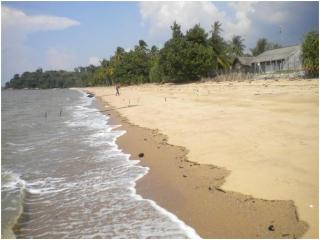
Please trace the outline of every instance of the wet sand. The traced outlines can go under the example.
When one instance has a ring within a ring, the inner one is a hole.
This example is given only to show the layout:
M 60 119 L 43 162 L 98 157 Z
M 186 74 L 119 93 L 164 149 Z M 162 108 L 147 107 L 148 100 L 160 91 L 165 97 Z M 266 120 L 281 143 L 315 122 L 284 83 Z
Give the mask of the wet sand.
M 310 227 L 304 237 L 315 237 L 319 234 L 317 228 L 318 216 L 318 150 L 317 146 L 318 112 L 318 80 L 306 81 L 296 81 L 280 80 L 270 81 L 207 83 L 176 85 L 145 85 L 121 88 L 121 97 L 114 97 L 114 88 L 93 88 L 89 89 L 113 107 L 124 116 L 132 123 L 152 129 L 157 129 L 168 135 L 170 144 L 186 147 L 189 151 L 178 148 L 170 156 L 165 154 L 174 146 L 166 144 L 159 133 L 152 138 L 152 130 L 131 125 L 127 119 L 120 123 L 129 132 L 119 140 L 120 146 L 126 151 L 133 154 L 133 159 L 137 158 L 137 152 L 144 151 L 145 155 L 142 164 L 152 167 L 150 173 L 137 184 L 138 192 L 144 196 L 155 200 L 162 206 L 174 213 L 185 222 L 195 228 L 202 237 L 300 237 L 306 230 L 306 225 L 297 221 L 297 217 L 307 221 Z M 277 199 L 292 200 L 294 201 L 273 201 Z M 139 141 L 145 130 L 146 137 Z M 297 213 L 293 204 L 298 206 Z M 157 143 L 157 135 L 161 141 Z M 254 198 L 243 194 L 251 194 Z M 268 201 L 258 199 L 270 199 Z
M 150 172 L 137 183 L 137 192 L 146 198 L 153 199 L 160 205 L 176 215 L 186 223 L 195 229 L 202 238 L 293 238 L 300 237 L 307 230 L 307 225 L 299 220 L 292 201 L 267 201 L 256 199 L 246 195 L 225 191 L 220 188 L 229 172 L 225 169 L 211 165 L 199 164 L 189 161 L 186 157 L 187 149 L 167 144 L 165 136 L 157 132 L 132 125 L 115 113 L 112 115 L 118 119 L 128 134 L 120 137 L 117 143 L 126 152 L 132 154 L 130 159 L 139 159 L 139 153 L 145 153 L 140 164 L 150 167 Z

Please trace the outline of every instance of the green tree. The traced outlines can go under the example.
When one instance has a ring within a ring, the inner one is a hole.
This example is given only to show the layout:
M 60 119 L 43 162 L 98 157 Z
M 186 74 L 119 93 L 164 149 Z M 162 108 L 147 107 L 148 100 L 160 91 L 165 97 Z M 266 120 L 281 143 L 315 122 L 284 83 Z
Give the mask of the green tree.
M 232 57 L 242 56 L 243 54 L 244 48 L 245 50 L 244 39 L 240 36 L 233 36 L 231 41 L 229 45 L 230 47 L 230 52 Z
M 172 33 L 172 37 L 173 39 L 178 38 L 184 37 L 183 36 L 183 34 L 181 30 L 181 26 L 174 21 L 173 25 L 171 27 Z
M 153 63 L 151 66 L 149 73 L 149 76 L 150 82 L 162 82 L 163 80 L 163 70 L 162 70 L 160 65 L 159 63 L 159 59 L 157 58 Z
M 251 49 L 250 50 L 253 56 L 256 56 L 268 50 L 276 49 L 281 47 L 282 46 L 276 43 L 269 42 L 266 38 L 259 38 L 257 42 L 255 48 Z
M 180 82 L 194 80 L 198 80 L 202 77 L 206 77 L 213 67 L 213 52 L 211 47 L 207 46 L 207 35 L 203 29 L 199 25 L 195 25 L 194 27 L 187 31 L 186 36 L 181 33 L 180 26 L 174 22 L 173 26 L 171 27 L 172 31 L 172 38 L 168 40 L 160 51 L 159 64 L 160 69 L 163 71 L 163 80 L 175 82 Z
M 200 44 L 206 46 L 207 44 L 207 34 L 204 29 L 200 27 L 200 24 L 196 24 L 194 27 L 188 30 L 185 37 L 186 37 L 186 40 L 195 43 Z
M 256 56 L 262 53 L 267 50 L 268 44 L 267 39 L 265 38 L 260 38 L 257 42 L 255 48 L 251 49 L 250 50 L 253 56 Z
M 147 51 L 147 47 L 148 47 L 147 43 L 143 40 L 139 40 L 139 43 L 138 48 L 143 51 Z
M 159 50 L 157 46 L 153 45 L 151 48 L 150 52 L 153 56 L 154 55 L 159 53 Z
M 128 52 L 120 51 L 116 51 L 115 55 L 111 57 L 110 61 L 110 65 L 108 67 L 109 71 L 107 71 L 108 76 L 111 73 L 113 81 L 124 84 L 136 84 L 140 83 L 149 82 L 149 74 L 150 66 L 149 62 L 150 58 L 150 52 L 147 47 L 147 43 L 143 40 L 139 40 L 138 46 L 137 44 L 134 49 Z
M 302 56 L 301 54 L 303 66 L 305 70 L 307 76 L 312 77 L 318 77 L 319 75 L 319 33 L 315 31 L 310 31 L 312 32 L 307 33 L 304 39 L 304 41 L 302 45 Z
M 215 66 L 215 71 L 219 70 L 220 69 L 227 69 L 230 65 L 230 61 L 227 54 L 227 45 L 226 43 L 220 35 L 222 31 L 221 24 L 219 21 L 216 21 L 212 26 L 211 34 L 211 38 L 209 40 L 209 44 L 212 48 L 214 56 Z

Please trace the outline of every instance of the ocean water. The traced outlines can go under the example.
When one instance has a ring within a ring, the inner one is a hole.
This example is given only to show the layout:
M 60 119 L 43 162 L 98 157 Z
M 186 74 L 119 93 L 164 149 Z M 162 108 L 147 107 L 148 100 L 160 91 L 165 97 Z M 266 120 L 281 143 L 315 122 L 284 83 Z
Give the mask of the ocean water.
M 75 90 L 53 90 L 14 90 L 2 91 L 2 122 L 1 203 L 1 222 L 2 238 L 161 238 L 199 238 L 196 232 L 172 214 L 159 206 L 153 201 L 142 198 L 135 191 L 135 181 L 148 173 L 148 168 L 137 165 L 138 161 L 129 160 L 129 155 L 123 153 L 115 143 L 116 139 L 126 132 L 108 124 L 108 117 L 101 113 L 96 107 L 95 99 L 86 97 L 85 93 Z

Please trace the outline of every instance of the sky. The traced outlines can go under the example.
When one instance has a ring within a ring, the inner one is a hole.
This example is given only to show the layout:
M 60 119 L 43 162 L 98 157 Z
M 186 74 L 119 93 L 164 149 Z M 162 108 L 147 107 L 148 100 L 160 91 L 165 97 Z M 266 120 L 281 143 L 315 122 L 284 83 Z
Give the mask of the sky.
M 222 35 L 226 40 L 230 40 L 233 35 L 240 35 L 245 39 L 246 51 L 254 47 L 257 40 L 263 37 L 285 46 L 295 45 L 301 43 L 305 34 L 310 31 L 319 29 L 319 2 L 183 2 L 61 2 L 9 2 L 1 1 L 1 81 L 2 85 L 11 79 L 16 72 L 20 74 L 26 71 L 33 71 L 40 67 L 46 70 L 72 70 L 77 66 L 98 65 L 100 60 L 111 57 L 118 45 L 129 51 L 141 39 L 145 40 L 150 47 L 154 45 L 161 47 L 170 38 L 171 32 L 170 27 L 174 21 L 181 25 L 183 32 L 198 23 L 209 32 L 214 21 L 221 21 L 223 30 Z

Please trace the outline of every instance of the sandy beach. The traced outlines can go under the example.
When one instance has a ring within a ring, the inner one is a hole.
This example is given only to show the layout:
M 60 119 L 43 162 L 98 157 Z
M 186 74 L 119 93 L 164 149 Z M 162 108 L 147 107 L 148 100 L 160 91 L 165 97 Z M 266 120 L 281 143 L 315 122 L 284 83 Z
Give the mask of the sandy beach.
M 158 85 L 150 84 L 138 86 L 124 87 L 120 88 L 120 96 L 116 96 L 114 87 L 86 88 L 106 104 L 105 112 L 113 117 L 113 121 L 118 122 L 128 133 L 119 139 L 119 145 L 136 160 L 140 151 L 145 153 L 142 164 L 150 167 L 150 173 L 138 183 L 137 190 L 145 197 L 156 200 L 159 204 L 175 214 L 192 227 L 203 237 L 209 238 L 248 237 L 274 237 L 278 238 L 293 237 L 318 238 L 318 80 L 285 80 L 284 79 L 235 82 L 208 82 L 177 85 Z

